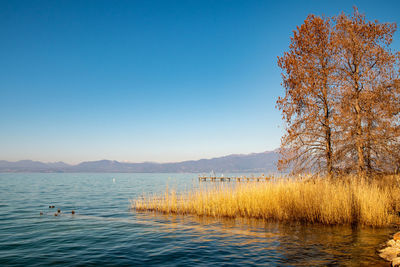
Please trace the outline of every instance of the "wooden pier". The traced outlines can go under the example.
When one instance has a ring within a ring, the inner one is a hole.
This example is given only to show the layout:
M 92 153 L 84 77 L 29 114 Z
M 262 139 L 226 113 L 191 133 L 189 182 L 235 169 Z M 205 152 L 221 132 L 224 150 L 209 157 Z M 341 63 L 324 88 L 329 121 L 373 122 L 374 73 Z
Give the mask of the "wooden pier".
M 226 182 L 224 181 L 231 182 L 231 181 L 238 182 L 251 182 L 249 181 L 263 182 L 271 180 L 274 177 L 269 177 L 262 175 L 264 176 L 255 177 L 251 176 L 249 177 L 245 176 L 237 177 L 226 177 L 220 176 L 222 177 L 212 176 L 199 176 L 198 178 L 199 182 L 205 182 L 209 181 L 214 182 Z

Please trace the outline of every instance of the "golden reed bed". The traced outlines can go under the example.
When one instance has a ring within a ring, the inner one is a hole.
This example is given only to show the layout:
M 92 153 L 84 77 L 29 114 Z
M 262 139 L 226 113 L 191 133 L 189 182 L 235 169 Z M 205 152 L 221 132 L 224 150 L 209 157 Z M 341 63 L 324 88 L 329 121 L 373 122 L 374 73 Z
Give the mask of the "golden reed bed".
M 191 214 L 201 216 L 223 217 L 236 218 L 241 217 L 290 222 L 320 223 L 325 224 L 355 224 L 369 226 L 387 226 L 399 220 L 397 214 L 400 209 L 400 199 L 399 176 L 375 177 L 371 182 L 353 177 L 347 177 L 334 181 L 320 178 L 304 179 L 277 179 L 273 181 L 260 183 L 255 182 L 245 183 L 209 185 L 183 192 L 179 194 L 167 188 L 165 193 L 160 195 L 147 195 L 132 201 L 132 208 L 138 211 L 147 211 L 177 214 Z

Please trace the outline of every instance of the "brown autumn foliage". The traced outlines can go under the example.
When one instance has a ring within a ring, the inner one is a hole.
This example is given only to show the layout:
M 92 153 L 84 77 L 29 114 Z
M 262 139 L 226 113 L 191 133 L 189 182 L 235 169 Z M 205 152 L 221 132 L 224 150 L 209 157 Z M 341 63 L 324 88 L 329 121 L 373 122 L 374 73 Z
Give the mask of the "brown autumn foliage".
M 338 145 L 338 155 L 345 162 L 353 163 L 345 167 L 354 170 L 363 175 L 378 171 L 391 172 L 395 170 L 396 162 L 384 162 L 393 157 L 397 158 L 400 154 L 394 155 L 392 154 L 399 142 L 399 126 L 400 100 L 398 82 L 399 78 L 398 59 L 398 54 L 392 53 L 389 48 L 396 28 L 395 24 L 372 22 L 366 21 L 365 17 L 356 10 L 351 18 L 343 14 L 335 18 L 336 24 L 336 37 L 340 61 L 338 65 L 339 86 L 341 98 L 340 108 L 341 120 L 337 123 L 341 130 L 341 134 Z
M 294 172 L 301 172 L 311 169 L 325 169 L 330 176 L 333 171 L 332 135 L 336 132 L 333 124 L 335 97 L 335 83 L 336 49 L 332 41 L 332 28 L 330 19 L 309 15 L 301 27 L 298 27 L 291 39 L 290 50 L 278 59 L 278 65 L 286 71 L 283 75 L 283 83 L 286 89 L 286 94 L 284 98 L 279 98 L 277 103 L 288 125 L 287 133 L 282 139 L 282 146 L 283 156 L 280 161 L 281 166 L 290 165 Z
M 287 130 L 282 139 L 281 150 L 282 157 L 279 162 L 280 169 L 290 168 L 294 174 L 309 171 L 324 173 L 331 177 L 338 172 L 356 173 L 363 176 L 375 173 L 393 173 L 399 171 L 400 157 L 400 90 L 399 67 L 400 53 L 393 52 L 390 47 L 397 24 L 382 23 L 368 21 L 355 7 L 354 12 L 350 17 L 343 13 L 333 18 L 309 15 L 302 25 L 295 30 L 288 50 L 282 57 L 278 57 L 278 65 L 282 69 L 283 85 L 285 89 L 285 96 L 278 99 L 277 104 L 287 125 Z

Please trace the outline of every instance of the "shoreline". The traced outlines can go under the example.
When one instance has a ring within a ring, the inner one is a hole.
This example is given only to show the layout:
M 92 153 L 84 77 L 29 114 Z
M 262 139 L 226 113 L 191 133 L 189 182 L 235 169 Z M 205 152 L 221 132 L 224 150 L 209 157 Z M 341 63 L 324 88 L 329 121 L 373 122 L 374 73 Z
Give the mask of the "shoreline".
M 400 266 L 400 232 L 398 232 L 394 234 L 392 239 L 388 240 L 386 243 L 386 247 L 378 251 L 381 258 L 391 263 L 391 266 Z

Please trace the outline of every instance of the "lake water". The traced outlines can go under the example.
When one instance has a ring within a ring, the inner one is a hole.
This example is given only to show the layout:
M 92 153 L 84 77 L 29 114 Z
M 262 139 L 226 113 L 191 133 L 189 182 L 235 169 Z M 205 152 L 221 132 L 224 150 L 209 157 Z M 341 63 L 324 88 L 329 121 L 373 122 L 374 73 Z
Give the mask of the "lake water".
M 157 266 L 216 265 L 249 265 L 310 266 L 342 265 L 355 266 L 364 265 L 389 266 L 377 256 L 376 250 L 379 245 L 387 240 L 394 229 L 365 229 L 346 227 L 308 226 L 293 224 L 268 223 L 257 220 L 227 220 L 195 217 L 191 216 L 174 216 L 149 213 L 140 213 L 130 210 L 130 200 L 148 192 L 164 192 L 166 185 L 180 190 L 197 186 L 197 174 L 32 174 L 0 174 L 0 265 L 40 266 L 47 265 L 82 266 L 98 265 L 103 266 L 115 265 L 122 266 L 149 265 Z M 61 208 L 61 216 L 54 217 L 57 208 Z M 55 205 L 56 209 L 49 209 L 49 205 Z M 70 210 L 75 210 L 76 214 L 72 215 Z

